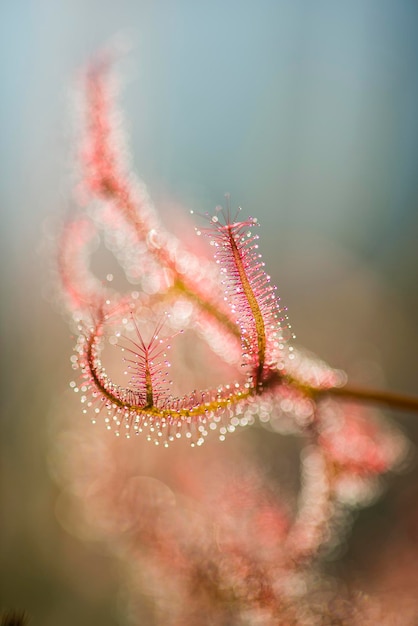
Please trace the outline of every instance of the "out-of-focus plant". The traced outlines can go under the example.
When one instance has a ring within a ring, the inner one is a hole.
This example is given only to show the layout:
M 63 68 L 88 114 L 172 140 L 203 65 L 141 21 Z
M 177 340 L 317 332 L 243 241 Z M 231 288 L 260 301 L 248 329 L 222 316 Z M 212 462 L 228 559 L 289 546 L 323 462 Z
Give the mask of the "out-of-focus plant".
M 114 107 L 115 84 L 110 60 L 104 56 L 90 65 L 83 76 L 83 129 L 80 144 L 80 177 L 76 194 L 84 210 L 65 226 L 59 248 L 58 264 L 62 296 L 79 336 L 72 362 L 78 378 L 70 383 L 96 428 L 76 430 L 62 438 L 61 480 L 78 503 L 87 532 L 111 544 L 130 566 L 133 607 L 138 589 L 153 596 L 156 624 L 276 624 L 359 623 L 355 607 L 329 602 L 337 593 L 321 574 L 321 555 L 339 540 L 350 507 L 371 502 L 379 490 L 381 475 L 404 461 L 409 445 L 400 431 L 364 403 L 372 401 L 416 410 L 417 401 L 387 393 L 351 388 L 344 373 L 294 347 L 291 327 L 259 253 L 256 217 L 241 218 L 229 205 L 201 218 L 196 232 L 209 240 L 215 262 L 211 261 L 207 245 L 176 238 L 164 229 L 143 187 L 125 164 L 119 119 Z M 301 439 L 299 494 L 280 488 L 253 456 L 250 445 L 238 446 L 224 441 L 229 432 L 260 423 L 274 433 L 291 433 Z M 90 268 L 93 245 L 100 233 L 119 263 L 130 286 L 124 291 L 111 288 L 113 275 L 101 282 Z M 161 449 L 152 453 L 138 441 L 120 440 L 144 437 Z M 200 447 L 208 437 L 208 444 L 194 453 L 183 442 Z M 171 343 L 174 367 L 167 361 Z M 167 374 L 173 370 L 174 392 Z M 326 589 L 318 602 L 317 588 Z

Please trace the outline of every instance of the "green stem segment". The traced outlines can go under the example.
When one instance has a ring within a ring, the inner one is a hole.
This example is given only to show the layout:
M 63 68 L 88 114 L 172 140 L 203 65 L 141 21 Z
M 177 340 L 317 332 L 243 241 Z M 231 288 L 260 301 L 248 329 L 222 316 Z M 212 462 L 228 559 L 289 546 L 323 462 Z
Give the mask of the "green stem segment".
M 313 390 L 314 397 L 319 397 L 327 395 L 355 400 L 362 402 L 367 402 L 377 404 L 382 404 L 393 409 L 403 410 L 418 413 L 418 398 L 416 397 L 388 391 L 364 388 L 348 385 L 324 390 Z
M 154 406 L 152 378 L 149 364 L 148 353 L 145 356 L 145 377 L 146 399 L 146 404 L 145 408 L 151 408 Z

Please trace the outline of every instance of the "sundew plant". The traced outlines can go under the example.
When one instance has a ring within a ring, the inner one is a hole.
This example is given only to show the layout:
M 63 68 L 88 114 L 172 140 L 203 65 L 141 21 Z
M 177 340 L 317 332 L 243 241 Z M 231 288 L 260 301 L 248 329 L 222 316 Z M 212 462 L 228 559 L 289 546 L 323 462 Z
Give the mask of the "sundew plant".
M 179 239 L 164 228 L 143 184 L 130 171 L 116 103 L 115 76 L 110 58 L 104 55 L 90 64 L 81 78 L 82 122 L 78 147 L 79 177 L 75 190 L 81 210 L 63 228 L 58 254 L 60 293 L 78 340 L 71 360 L 75 375 L 70 385 L 80 398 L 84 422 L 65 436 L 65 461 L 61 461 L 61 480 L 76 503 L 85 533 L 109 544 L 127 568 L 128 613 L 133 623 L 142 623 L 140 597 L 152 598 L 149 623 L 179 625 L 287 625 L 384 623 L 378 604 L 359 598 L 335 603 L 348 593 L 326 577 L 321 562 L 346 534 L 351 509 L 374 501 L 382 487 L 381 475 L 404 465 L 410 447 L 402 432 L 371 405 L 379 403 L 417 411 L 418 401 L 389 393 L 351 387 L 345 374 L 295 346 L 292 326 L 263 262 L 257 218 L 234 206 L 228 196 L 212 213 L 192 215 L 196 233 Z M 272 438 L 290 435 L 299 441 L 300 467 L 296 492 L 278 483 L 255 457 L 248 442 L 236 446 L 237 431 L 266 428 Z M 91 261 L 99 236 L 114 256 L 125 279 L 95 276 Z

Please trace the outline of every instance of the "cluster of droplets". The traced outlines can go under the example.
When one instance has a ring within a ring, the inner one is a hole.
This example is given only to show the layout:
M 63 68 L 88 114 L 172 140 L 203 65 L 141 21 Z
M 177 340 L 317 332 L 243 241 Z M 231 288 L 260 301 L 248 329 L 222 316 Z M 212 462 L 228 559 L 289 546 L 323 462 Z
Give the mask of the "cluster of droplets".
M 285 308 L 280 306 L 280 300 L 276 294 L 276 286 L 272 285 L 270 276 L 264 270 L 265 264 L 259 251 L 258 234 L 253 234 L 252 229 L 259 225 L 256 218 L 250 217 L 244 221 L 237 221 L 240 207 L 234 217 L 230 216 L 229 205 L 226 213 L 220 206 L 213 216 L 206 215 L 212 226 L 202 231 L 210 238 L 211 245 L 215 248 L 215 260 L 221 275 L 221 283 L 224 290 L 224 296 L 240 329 L 244 364 L 255 373 L 255 384 L 261 386 L 272 370 L 284 370 L 285 360 L 290 357 L 286 350 L 292 351 L 292 347 L 287 345 L 287 341 L 292 335 Z M 196 230 L 201 235 L 202 230 Z
M 76 393 L 80 393 L 80 399 L 83 405 L 83 413 L 93 411 L 93 424 L 103 414 L 106 427 L 118 436 L 124 433 L 127 438 L 145 432 L 147 440 L 166 447 L 173 441 L 184 436 L 193 446 L 202 444 L 210 431 L 217 431 L 220 440 L 224 441 L 227 434 L 235 431 L 237 427 L 253 423 L 257 410 L 249 382 L 220 385 L 212 390 L 195 391 L 177 398 L 169 393 L 167 349 L 169 349 L 166 338 L 160 338 L 156 333 L 148 344 L 144 344 L 135 319 L 134 324 L 137 331 L 137 340 L 127 339 L 121 343 L 123 351 L 129 350 L 128 367 L 133 372 L 128 386 L 119 385 L 111 380 L 101 362 L 104 320 L 94 326 L 80 333 L 72 360 L 73 368 L 80 371 L 80 382 L 71 381 L 70 385 Z M 117 331 L 116 336 L 120 342 L 121 332 Z

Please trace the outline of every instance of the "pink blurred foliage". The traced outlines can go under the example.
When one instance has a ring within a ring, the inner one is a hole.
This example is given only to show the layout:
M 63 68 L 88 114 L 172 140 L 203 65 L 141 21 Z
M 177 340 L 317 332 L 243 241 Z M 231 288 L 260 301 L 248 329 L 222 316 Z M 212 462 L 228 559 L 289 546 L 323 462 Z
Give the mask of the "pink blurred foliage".
M 206 248 L 177 239 L 164 229 L 143 185 L 129 170 L 114 102 L 115 88 L 112 60 L 105 55 L 91 64 L 83 76 L 81 90 L 85 105 L 80 142 L 80 180 L 75 195 L 85 208 L 64 228 L 58 251 L 60 291 L 78 338 L 72 362 L 78 377 L 71 384 L 96 426 L 73 420 L 57 438 L 54 464 L 62 489 L 57 513 L 66 528 L 84 538 L 104 542 L 124 563 L 134 624 L 141 614 L 139 598 L 152 597 L 154 623 L 172 625 L 294 625 L 376 623 L 373 616 L 379 614 L 379 598 L 366 602 L 359 592 L 352 593 L 324 574 L 321 560 L 346 532 L 350 508 L 371 502 L 381 488 L 380 475 L 398 467 L 409 451 L 405 437 L 378 412 L 347 401 L 317 397 L 314 392 L 341 387 L 346 375 L 292 345 L 292 331 L 258 251 L 255 217 L 241 222 L 228 208 L 207 217 L 209 228 L 204 229 L 215 251 L 215 263 Z M 258 457 L 250 439 L 232 435 L 239 427 L 268 428 L 273 439 L 290 433 L 300 441 L 300 492 L 279 481 Z M 91 268 L 92 243 L 100 234 L 117 260 L 130 286 L 123 291 L 96 277 Z M 120 382 L 124 365 L 120 345 L 126 350 L 131 377 L 127 386 Z M 172 368 L 164 351 L 175 334 Z M 164 371 L 173 371 L 175 395 L 168 386 Z M 181 353 L 181 329 L 189 347 Z M 193 451 L 186 443 L 199 446 L 208 438 L 204 447 Z

